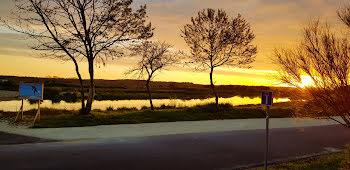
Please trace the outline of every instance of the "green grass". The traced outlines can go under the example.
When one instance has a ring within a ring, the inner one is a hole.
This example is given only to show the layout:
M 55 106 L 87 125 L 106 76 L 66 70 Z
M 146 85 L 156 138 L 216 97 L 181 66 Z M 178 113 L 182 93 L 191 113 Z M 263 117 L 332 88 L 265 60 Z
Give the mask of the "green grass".
M 341 163 L 344 158 L 344 154 L 343 152 L 339 152 L 337 153 L 333 153 L 319 156 L 310 158 L 302 159 L 294 161 L 287 162 L 275 165 L 269 166 L 268 169 L 271 170 L 337 170 L 341 168 Z M 262 167 L 258 167 L 260 168 L 254 168 L 250 170 L 261 170 L 265 169 Z
M 129 109 L 125 108 L 114 110 L 105 111 L 97 110 L 92 111 L 92 114 L 88 115 L 79 115 L 78 111 L 67 111 L 47 109 L 43 109 L 41 112 L 41 121 L 35 124 L 33 128 L 45 128 L 68 127 L 93 126 L 96 125 L 125 124 L 152 123 L 157 122 L 193 121 L 223 119 L 237 119 L 260 118 L 265 118 L 265 111 L 263 107 L 256 105 L 240 106 L 234 107 L 229 104 L 220 104 L 220 110 L 217 112 L 214 104 L 207 104 L 209 105 L 198 106 L 187 108 L 175 108 L 163 106 L 153 111 L 149 109 L 145 109 L 138 110 L 134 108 Z M 293 109 L 287 108 L 287 104 L 279 104 L 270 110 L 270 116 L 274 118 L 292 117 Z M 34 115 L 34 111 L 28 111 L 28 113 Z

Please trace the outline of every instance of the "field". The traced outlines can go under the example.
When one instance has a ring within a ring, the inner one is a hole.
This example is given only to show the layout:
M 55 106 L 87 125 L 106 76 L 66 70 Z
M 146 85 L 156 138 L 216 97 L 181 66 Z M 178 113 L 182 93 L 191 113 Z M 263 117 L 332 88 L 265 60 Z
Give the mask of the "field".
M 191 107 L 182 107 L 176 108 L 172 106 L 162 106 L 153 111 L 146 107 L 139 110 L 135 108 L 120 108 L 114 111 L 112 107 L 105 110 L 93 110 L 91 115 L 79 115 L 79 111 L 64 110 L 46 109 L 41 109 L 41 121 L 35 124 L 34 127 L 63 127 L 86 126 L 113 124 L 148 123 L 155 122 L 190 121 L 202 120 L 229 119 L 265 118 L 265 109 L 259 105 L 233 106 L 229 104 L 221 104 L 218 112 L 214 104 L 207 104 L 207 105 Z M 0 76 L 0 79 L 7 79 L 8 81 L 0 84 L 0 90 L 7 92 L 16 93 L 19 84 L 24 83 L 44 83 L 44 99 L 52 100 L 54 102 L 58 102 L 62 100 L 69 102 L 76 102 L 80 100 L 79 83 L 77 79 L 42 78 L 22 77 Z M 145 81 L 137 80 L 96 80 L 96 93 L 95 100 L 111 100 L 134 99 L 148 99 L 148 95 L 145 86 L 144 88 Z M 153 99 L 201 99 L 213 97 L 212 91 L 208 85 L 201 85 L 189 83 L 161 82 L 153 82 L 151 85 Z M 282 87 L 244 86 L 239 86 L 232 85 L 228 86 L 216 86 L 220 97 L 231 97 L 235 96 L 250 97 L 259 97 L 262 90 L 274 90 L 274 97 L 290 97 L 297 93 L 295 89 Z M 271 111 L 271 117 L 275 118 L 292 117 L 294 109 L 292 103 L 279 103 L 274 106 Z M 7 112 L 3 112 L 1 116 L 3 118 L 14 119 L 15 113 Z M 36 110 L 25 111 L 25 114 L 32 121 Z M 86 86 L 85 90 L 88 90 Z
M 80 100 L 79 81 L 75 79 L 46 78 L 0 76 L 0 79 L 6 79 L 9 81 L 7 82 L 0 83 L 0 90 L 13 91 L 18 91 L 18 85 L 21 83 L 44 83 L 44 99 L 52 100 L 54 102 L 58 102 L 62 100 L 69 102 L 75 102 Z M 96 91 L 95 100 L 113 100 L 136 99 L 148 99 L 148 94 L 145 85 L 145 81 L 139 80 L 95 80 Z M 190 83 L 164 82 L 151 82 L 152 98 L 157 99 L 200 99 L 209 98 L 214 96 L 209 85 L 201 85 Z M 291 97 L 298 93 L 295 89 L 284 87 L 245 86 L 233 85 L 223 85 L 221 86 L 217 86 L 217 90 L 220 97 L 231 97 L 235 96 L 250 97 L 259 97 L 262 90 L 274 90 L 274 97 Z M 89 92 L 87 85 L 85 88 L 85 93 Z M 88 80 L 83 80 L 86 85 Z

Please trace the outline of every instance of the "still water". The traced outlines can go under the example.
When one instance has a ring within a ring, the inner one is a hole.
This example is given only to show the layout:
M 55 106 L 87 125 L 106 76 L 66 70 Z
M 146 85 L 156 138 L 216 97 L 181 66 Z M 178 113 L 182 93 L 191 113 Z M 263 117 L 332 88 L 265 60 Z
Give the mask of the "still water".
M 105 110 L 108 107 L 112 107 L 115 109 L 124 107 L 129 108 L 136 107 L 134 108 L 140 109 L 144 106 L 149 106 L 149 100 L 117 100 L 113 101 L 111 100 L 105 100 L 103 101 L 94 101 L 92 108 L 95 109 Z M 209 98 L 207 99 L 193 99 L 189 100 L 173 99 L 154 99 L 153 103 L 156 108 L 162 105 L 181 107 L 191 107 L 197 105 L 201 105 L 215 102 L 215 98 Z M 235 106 L 239 105 L 254 104 L 258 104 L 262 102 L 260 97 L 253 98 L 245 97 L 240 97 L 236 96 L 229 98 L 220 98 L 218 103 L 229 103 Z M 64 101 L 57 103 L 52 103 L 51 100 L 44 100 L 41 105 L 41 108 L 65 109 L 70 110 L 78 110 L 82 107 L 80 102 L 72 103 L 68 103 Z M 0 101 L 0 110 L 5 111 L 19 111 L 21 104 L 21 100 L 14 100 L 12 101 Z M 24 110 L 36 109 L 38 107 L 37 104 L 30 104 L 29 101 L 24 101 Z M 282 102 L 286 102 L 291 101 L 287 98 L 278 98 L 274 99 L 274 103 Z

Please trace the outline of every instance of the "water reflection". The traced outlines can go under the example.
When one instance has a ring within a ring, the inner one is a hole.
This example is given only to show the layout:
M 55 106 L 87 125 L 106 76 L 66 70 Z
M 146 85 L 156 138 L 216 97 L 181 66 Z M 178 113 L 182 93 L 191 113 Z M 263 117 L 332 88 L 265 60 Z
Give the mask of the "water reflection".
M 108 100 L 102 101 L 94 101 L 93 105 L 93 109 L 97 109 L 104 110 L 108 107 L 112 107 L 114 109 L 125 107 L 128 108 L 137 107 L 135 108 L 140 109 L 144 106 L 149 106 L 149 100 L 118 100 L 114 101 Z M 189 100 L 173 99 L 154 99 L 153 103 L 155 107 L 159 107 L 162 105 L 166 105 L 180 107 L 191 107 L 197 105 L 201 105 L 215 102 L 215 98 L 210 98 L 206 99 L 193 99 Z M 69 103 L 62 101 L 58 103 L 54 103 L 50 100 L 44 100 L 40 107 L 45 108 L 61 109 L 74 110 L 78 110 L 82 107 L 80 102 L 73 103 Z M 261 101 L 260 97 L 253 98 L 245 97 L 240 97 L 237 96 L 229 98 L 220 98 L 219 101 L 221 103 L 229 103 L 235 106 L 239 105 L 254 104 L 259 104 Z M 0 101 L 0 110 L 7 111 L 18 111 L 21 105 L 21 101 Z M 24 104 L 24 110 L 37 109 L 37 103 L 31 104 L 27 100 Z M 274 103 L 291 101 L 287 98 L 278 98 L 274 99 Z

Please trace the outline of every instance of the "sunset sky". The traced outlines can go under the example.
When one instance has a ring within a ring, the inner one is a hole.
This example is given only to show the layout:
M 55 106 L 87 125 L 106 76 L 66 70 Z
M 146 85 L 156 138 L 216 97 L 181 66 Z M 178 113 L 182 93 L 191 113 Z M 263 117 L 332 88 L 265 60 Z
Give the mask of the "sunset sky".
M 273 77 L 275 66 L 271 62 L 271 52 L 274 47 L 287 47 L 296 44 L 300 38 L 301 28 L 311 20 L 319 17 L 324 20 L 327 20 L 332 26 L 337 28 L 342 26 L 336 15 L 336 10 L 342 7 L 347 2 L 343 0 L 134 0 L 134 6 L 141 4 L 147 4 L 147 10 L 149 18 L 155 28 L 155 35 L 153 39 L 169 42 L 179 49 L 188 51 L 188 47 L 180 36 L 180 30 L 186 24 L 190 22 L 190 17 L 195 16 L 199 10 L 206 8 L 224 9 L 230 16 L 235 16 L 239 13 L 249 21 L 256 36 L 253 44 L 257 45 L 259 52 L 252 69 L 219 68 L 213 73 L 216 84 L 260 85 L 269 85 L 278 86 L 279 84 Z M 39 77 L 57 76 L 67 78 L 76 77 L 73 62 L 38 58 L 35 53 L 28 48 L 28 42 L 20 38 L 18 34 L 12 32 L 0 26 L 0 75 L 32 76 Z M 184 68 L 178 67 L 158 74 L 155 80 L 162 81 L 190 82 L 204 84 L 209 84 L 209 74 L 206 72 L 196 72 L 189 68 Z M 111 61 L 105 66 L 96 67 L 96 77 L 102 79 L 123 79 L 132 77 L 125 77 L 123 73 L 126 69 L 135 64 L 126 58 Z M 14 6 L 12 0 L 0 0 L 0 17 L 9 17 L 10 11 Z M 81 71 L 84 78 L 88 78 L 87 64 L 83 61 Z

